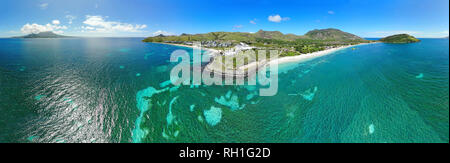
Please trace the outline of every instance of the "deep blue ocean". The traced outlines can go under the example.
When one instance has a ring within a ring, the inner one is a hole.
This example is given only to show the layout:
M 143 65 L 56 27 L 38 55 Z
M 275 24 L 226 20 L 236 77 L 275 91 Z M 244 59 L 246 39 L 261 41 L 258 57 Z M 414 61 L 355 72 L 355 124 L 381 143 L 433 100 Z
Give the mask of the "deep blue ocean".
M 366 143 L 449 142 L 449 39 L 422 39 L 422 42 L 410 44 L 389 44 L 379 43 L 359 46 L 338 51 L 329 55 L 303 62 L 280 65 L 278 95 L 270 97 L 258 96 L 258 89 L 254 86 L 174 86 L 167 82 L 170 78 L 170 71 L 177 63 L 169 63 L 170 55 L 174 50 L 183 49 L 192 53 L 192 49 L 175 46 L 140 42 L 143 38 L 76 38 L 70 39 L 0 39 L 0 142 L 52 142 L 63 143 L 84 142 L 88 143 L 113 142 L 273 142 L 301 143 L 306 142 L 359 142 Z

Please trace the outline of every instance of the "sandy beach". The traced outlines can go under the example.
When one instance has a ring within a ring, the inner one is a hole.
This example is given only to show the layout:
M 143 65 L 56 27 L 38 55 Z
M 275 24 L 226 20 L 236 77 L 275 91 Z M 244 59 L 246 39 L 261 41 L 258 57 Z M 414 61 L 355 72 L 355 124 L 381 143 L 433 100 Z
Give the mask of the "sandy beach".
M 281 64 L 286 63 L 299 62 L 306 61 L 312 59 L 330 54 L 337 51 L 353 47 L 362 45 L 373 44 L 371 43 L 360 43 L 362 44 L 344 46 L 325 50 L 316 52 L 304 54 L 297 56 L 282 57 L 272 61 L 266 64 Z
M 196 47 L 188 45 L 180 44 L 164 43 L 155 43 L 158 44 L 162 44 L 176 46 L 184 47 L 193 48 L 193 49 L 196 48 Z M 215 56 L 215 54 L 219 54 L 221 52 L 218 50 L 212 49 L 201 47 L 201 49 L 209 52 L 209 55 L 213 55 L 211 54 L 212 52 Z
M 272 64 L 279 64 L 277 65 L 288 63 L 298 62 L 302 62 L 330 54 L 337 51 L 353 47 L 370 44 L 374 44 L 372 43 L 360 43 L 362 44 L 343 46 L 339 47 L 311 53 L 304 54 L 297 56 L 291 56 L 278 58 L 274 60 L 272 60 L 268 62 L 266 60 L 258 62 L 253 62 L 238 68 L 241 71 L 229 71 L 235 73 L 231 74 L 227 74 L 227 72 L 222 72 L 221 69 L 216 68 L 212 66 L 212 62 L 206 66 L 204 70 L 207 71 L 213 72 L 216 74 L 227 76 L 236 76 L 245 77 L 249 74 L 241 73 L 245 70 L 257 70 L 257 67 L 258 68 Z M 220 54 L 220 50 L 211 49 L 202 47 L 202 50 L 208 51 L 207 55 L 215 56 Z M 159 43 L 162 44 L 185 47 L 191 48 L 195 48 L 194 46 L 178 44 L 164 43 Z M 251 74 L 255 72 L 253 72 L 249 72 L 250 75 Z
M 334 52 L 348 48 L 349 48 L 362 45 L 372 44 L 374 43 L 360 43 L 362 44 L 344 46 L 325 50 L 311 53 L 304 54 L 297 56 L 282 57 L 268 62 L 267 61 L 255 62 L 250 63 L 250 64 L 239 67 L 238 69 L 243 70 L 249 69 L 250 70 L 264 66 L 266 66 L 272 64 L 279 64 L 277 65 L 288 63 L 298 62 L 302 62 L 306 61 L 333 53 Z

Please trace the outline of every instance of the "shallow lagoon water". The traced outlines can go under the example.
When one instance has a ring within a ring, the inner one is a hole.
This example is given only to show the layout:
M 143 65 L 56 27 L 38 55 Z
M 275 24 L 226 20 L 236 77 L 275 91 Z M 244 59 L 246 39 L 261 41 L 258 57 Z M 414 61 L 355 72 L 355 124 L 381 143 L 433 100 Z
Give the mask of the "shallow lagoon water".
M 221 120 L 222 116 L 222 110 L 223 109 L 219 108 L 213 106 L 209 109 L 211 110 L 206 110 L 205 109 L 204 114 L 206 121 L 209 125 L 214 126 L 218 124 Z
M 171 68 L 176 65 L 168 62 L 169 56 L 174 50 L 183 49 L 192 51 L 188 48 L 157 44 L 144 43 L 138 38 L 127 39 L 110 38 L 106 39 L 0 39 L 0 128 L 0 142 L 161 142 L 372 142 L 376 143 L 393 142 L 449 142 L 449 137 L 449 99 L 449 41 L 444 39 L 426 39 L 416 44 L 377 44 L 358 46 L 355 50 L 347 49 L 302 63 L 293 63 L 280 66 L 278 95 L 271 97 L 259 97 L 257 86 L 175 86 L 168 84 Z

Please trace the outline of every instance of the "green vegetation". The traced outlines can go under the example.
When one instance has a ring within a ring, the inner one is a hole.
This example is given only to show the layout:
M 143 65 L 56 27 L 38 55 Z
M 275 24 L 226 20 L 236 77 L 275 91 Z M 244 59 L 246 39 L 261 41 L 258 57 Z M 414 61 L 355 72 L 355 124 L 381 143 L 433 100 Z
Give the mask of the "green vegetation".
M 56 34 L 52 32 L 41 32 L 37 34 L 31 34 L 24 36 L 18 37 L 14 37 L 17 38 L 71 38 L 68 36 L 64 36 Z
M 160 35 L 153 37 L 149 37 L 143 40 L 145 42 L 170 43 L 177 44 L 192 45 L 193 42 L 197 41 L 201 42 L 204 47 L 220 50 L 224 50 L 235 46 L 241 43 L 244 43 L 250 46 L 260 49 L 277 50 L 281 51 L 280 56 L 292 56 L 319 51 L 336 47 L 370 42 L 355 35 L 331 28 L 330 29 L 314 30 L 309 32 L 305 35 L 301 36 L 292 34 L 284 34 L 278 31 L 265 31 L 261 30 L 255 33 L 231 32 L 215 32 L 203 34 L 197 34 L 193 35 L 187 34 L 183 34 L 179 36 L 168 36 Z
M 355 35 L 345 32 L 341 31 L 337 29 L 329 28 L 331 29 L 319 30 L 314 30 L 307 33 L 306 36 L 312 39 L 317 40 L 348 40 L 359 41 L 364 40 L 364 39 Z
M 387 43 L 411 43 L 420 42 L 420 40 L 410 35 L 406 34 L 400 34 L 396 35 L 390 36 L 380 39 L 380 41 Z

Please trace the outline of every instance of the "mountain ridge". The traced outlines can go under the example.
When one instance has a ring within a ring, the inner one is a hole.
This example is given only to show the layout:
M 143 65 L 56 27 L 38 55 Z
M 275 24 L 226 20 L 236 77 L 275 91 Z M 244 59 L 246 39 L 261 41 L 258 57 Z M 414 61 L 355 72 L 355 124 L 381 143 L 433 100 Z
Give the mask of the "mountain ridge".
M 34 33 L 23 36 L 13 37 L 14 38 L 71 38 L 71 36 L 67 36 L 61 35 L 56 34 L 50 31 L 48 31 L 46 32 Z
M 341 31 L 341 30 L 333 28 L 330 28 L 326 29 L 317 29 L 310 31 L 304 35 L 311 39 L 316 40 L 352 40 L 364 40 L 364 39 L 360 37 L 350 33 Z
M 175 41 L 195 41 L 218 40 L 222 40 L 245 41 L 254 41 L 258 39 L 271 39 L 285 41 L 294 41 L 299 39 L 308 40 L 325 40 L 348 41 L 362 41 L 366 40 L 362 38 L 353 34 L 336 29 L 332 28 L 326 29 L 317 29 L 309 31 L 305 35 L 285 34 L 279 31 L 266 31 L 262 30 L 262 29 L 255 33 L 235 32 L 214 32 L 199 34 L 184 34 L 177 36 L 168 36 L 160 35 L 146 38 L 142 41 L 147 42 L 152 42 Z

